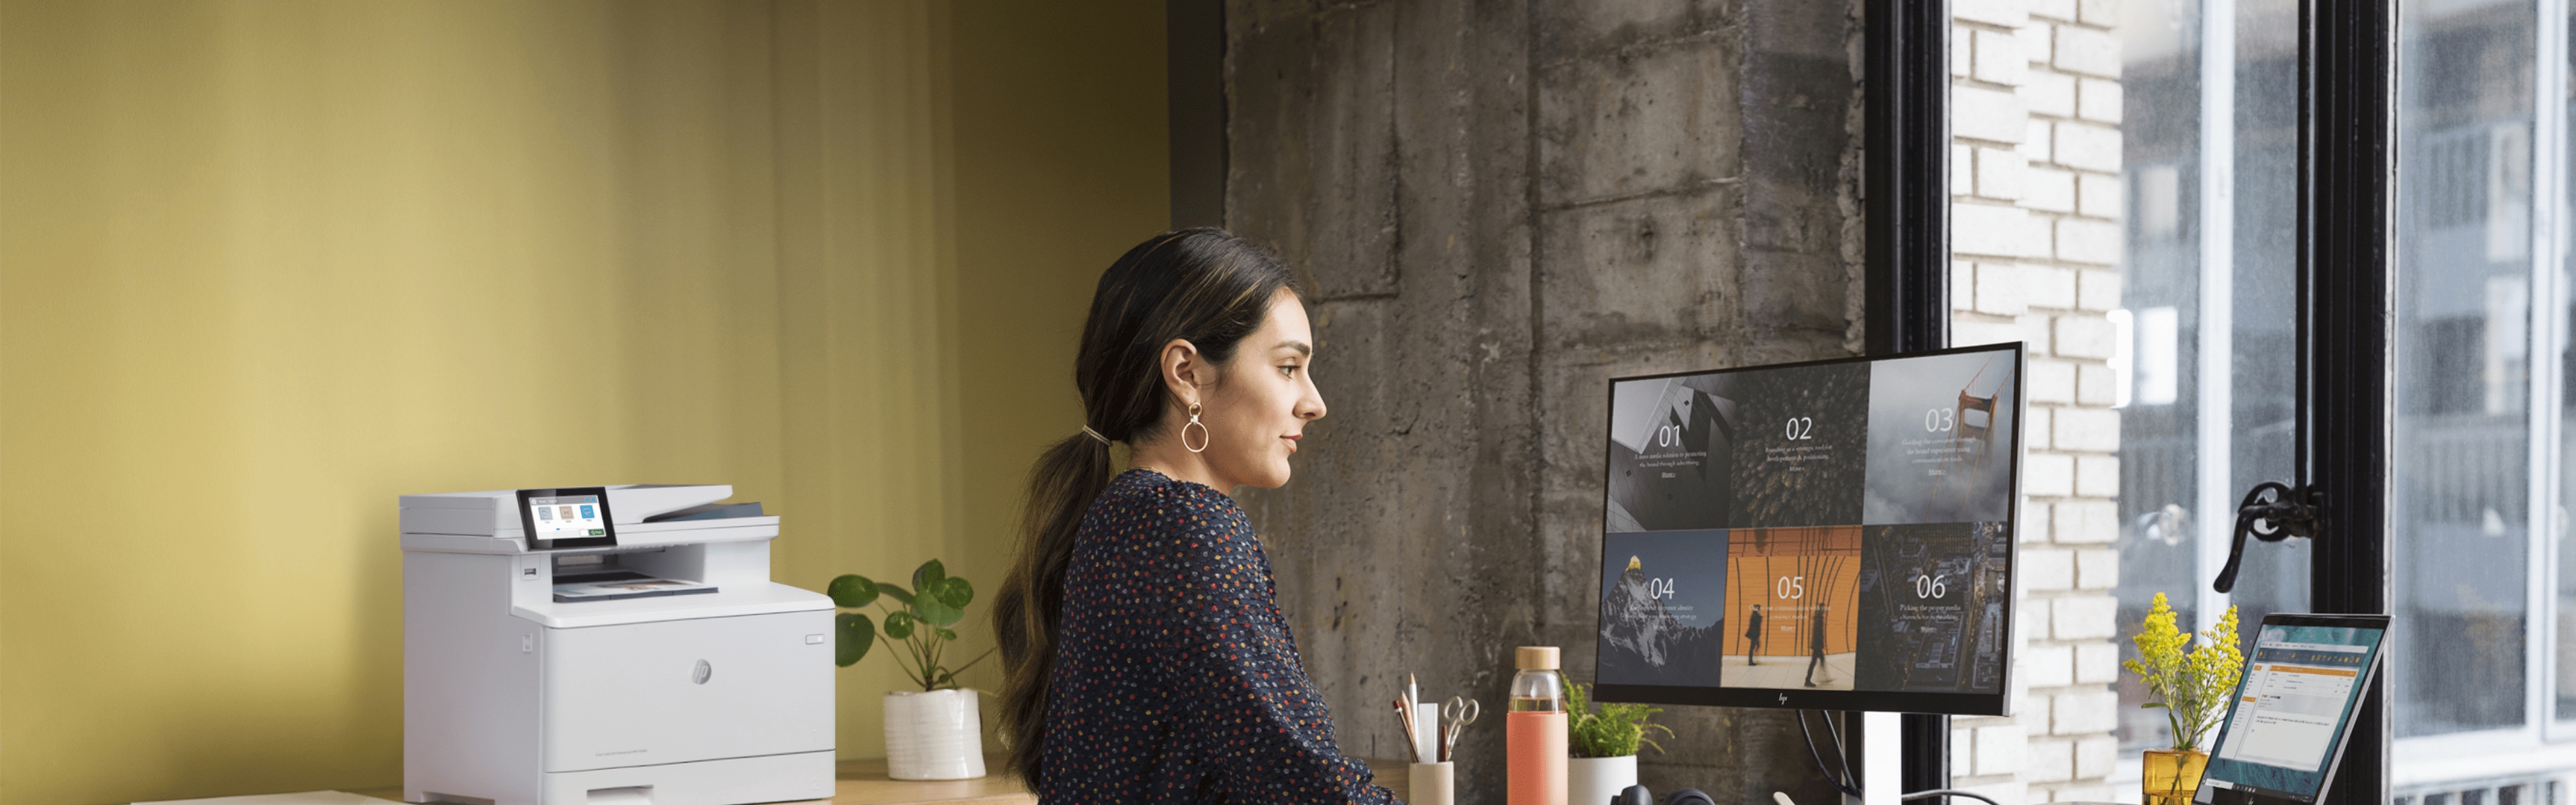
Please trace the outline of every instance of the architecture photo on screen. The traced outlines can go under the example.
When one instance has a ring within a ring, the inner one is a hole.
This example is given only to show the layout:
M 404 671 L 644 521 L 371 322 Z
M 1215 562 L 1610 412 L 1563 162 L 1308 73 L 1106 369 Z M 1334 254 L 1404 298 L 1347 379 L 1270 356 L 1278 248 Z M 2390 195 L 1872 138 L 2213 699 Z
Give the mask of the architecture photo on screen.
M 1871 360 L 1857 359 L 1616 379 L 1609 383 L 1597 683 L 1620 699 L 1687 704 L 1774 704 L 1788 701 L 1772 692 L 1937 697 L 1920 709 L 1971 712 L 2000 708 L 2008 673 L 2017 462 L 2021 421 L 2021 345 L 2011 344 Z

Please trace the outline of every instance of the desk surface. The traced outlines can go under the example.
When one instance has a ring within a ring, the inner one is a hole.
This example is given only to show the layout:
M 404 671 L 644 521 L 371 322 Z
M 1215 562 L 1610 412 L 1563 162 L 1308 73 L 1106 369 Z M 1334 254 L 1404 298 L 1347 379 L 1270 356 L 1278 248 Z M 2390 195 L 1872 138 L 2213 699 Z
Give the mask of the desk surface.
M 1032 805 L 1037 799 L 1015 780 L 998 773 L 1003 758 L 989 755 L 986 767 L 997 772 L 980 779 L 949 781 L 898 781 L 888 778 L 885 759 L 854 760 L 839 762 L 835 795 L 831 799 L 811 801 L 836 805 L 910 805 L 918 803 L 958 803 L 988 805 Z M 1392 789 L 1400 799 L 1406 794 L 1406 769 L 1404 764 L 1372 759 L 1368 761 L 1375 775 L 1377 784 Z M 352 793 L 399 801 L 403 792 L 398 788 L 359 790 Z

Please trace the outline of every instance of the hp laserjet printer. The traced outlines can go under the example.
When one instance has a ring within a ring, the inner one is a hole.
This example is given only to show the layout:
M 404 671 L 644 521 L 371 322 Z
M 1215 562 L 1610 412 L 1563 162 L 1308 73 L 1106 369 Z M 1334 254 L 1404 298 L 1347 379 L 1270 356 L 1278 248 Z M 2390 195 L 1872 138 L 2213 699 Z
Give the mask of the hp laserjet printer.
M 779 517 L 762 515 L 757 504 L 727 505 L 728 485 L 631 485 L 408 495 L 400 497 L 404 580 L 404 797 L 415 802 L 485 805 L 723 805 L 827 798 L 834 793 L 833 605 L 827 596 L 770 581 L 769 546 L 779 533 Z

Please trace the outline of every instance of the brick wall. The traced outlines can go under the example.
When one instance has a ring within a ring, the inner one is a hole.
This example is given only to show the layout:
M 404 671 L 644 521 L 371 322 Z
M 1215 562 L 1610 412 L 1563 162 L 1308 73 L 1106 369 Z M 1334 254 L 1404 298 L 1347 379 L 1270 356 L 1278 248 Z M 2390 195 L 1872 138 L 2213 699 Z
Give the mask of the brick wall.
M 2117 553 L 2108 545 L 2117 533 L 2119 411 L 2112 410 L 2112 326 L 2105 313 L 2119 305 L 2121 237 L 2120 51 L 2112 31 L 2118 0 L 1954 0 L 1952 41 L 1953 343 L 1961 345 L 2023 340 L 2031 350 L 2024 490 L 2016 717 L 1954 719 L 1953 768 L 1956 784 L 2008 801 L 2113 800 L 2108 780 L 2116 761 L 2116 613 Z

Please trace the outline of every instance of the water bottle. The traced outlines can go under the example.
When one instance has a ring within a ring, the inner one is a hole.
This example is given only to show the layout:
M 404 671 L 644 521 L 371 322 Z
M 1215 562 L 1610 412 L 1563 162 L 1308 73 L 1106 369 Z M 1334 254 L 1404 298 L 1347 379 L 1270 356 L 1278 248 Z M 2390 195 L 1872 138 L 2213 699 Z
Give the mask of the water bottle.
M 1514 655 L 1518 671 L 1509 686 L 1509 707 L 1506 719 L 1508 780 L 1507 805 L 1567 805 L 1568 723 L 1563 700 L 1558 647 L 1519 647 Z

